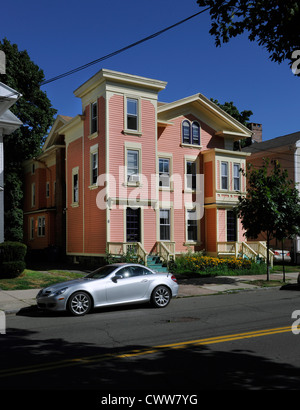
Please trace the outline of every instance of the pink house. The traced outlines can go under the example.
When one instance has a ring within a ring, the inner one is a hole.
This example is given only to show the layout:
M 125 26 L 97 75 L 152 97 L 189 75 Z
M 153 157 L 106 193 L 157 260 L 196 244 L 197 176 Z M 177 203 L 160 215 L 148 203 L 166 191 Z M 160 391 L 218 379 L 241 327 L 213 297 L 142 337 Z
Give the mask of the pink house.
M 103 69 L 74 91 L 75 96 L 81 99 L 82 113 L 73 118 L 55 123 L 46 141 L 43 152 L 43 160 L 55 150 L 54 146 L 65 146 L 65 169 L 60 178 L 65 181 L 66 254 L 75 257 L 103 257 L 107 250 L 115 255 L 132 249 L 147 262 L 147 256 L 155 252 L 165 261 L 179 253 L 204 249 L 211 255 L 236 255 L 241 252 L 255 254 L 254 250 L 246 243 L 241 223 L 234 215 L 232 210 L 238 200 L 238 196 L 246 192 L 246 182 L 240 170 L 245 168 L 247 153 L 233 150 L 234 141 L 252 136 L 250 131 L 200 93 L 171 103 L 158 102 L 158 95 L 166 86 L 166 82 Z M 34 240 L 32 234 L 24 237 Z M 51 227 L 45 225 L 45 232 Z

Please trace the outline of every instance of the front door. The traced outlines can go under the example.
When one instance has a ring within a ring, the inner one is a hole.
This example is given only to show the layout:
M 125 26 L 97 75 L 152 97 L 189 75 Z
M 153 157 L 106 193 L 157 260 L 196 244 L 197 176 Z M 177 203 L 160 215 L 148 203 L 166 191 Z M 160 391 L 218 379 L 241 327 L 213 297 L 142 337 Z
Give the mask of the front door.
M 235 214 L 232 210 L 227 210 L 227 242 L 233 242 L 237 241 L 237 218 Z
M 140 215 L 140 208 L 132 208 L 128 207 L 126 211 L 126 241 L 129 242 L 139 242 L 141 241 L 140 228 L 140 224 L 141 220 Z

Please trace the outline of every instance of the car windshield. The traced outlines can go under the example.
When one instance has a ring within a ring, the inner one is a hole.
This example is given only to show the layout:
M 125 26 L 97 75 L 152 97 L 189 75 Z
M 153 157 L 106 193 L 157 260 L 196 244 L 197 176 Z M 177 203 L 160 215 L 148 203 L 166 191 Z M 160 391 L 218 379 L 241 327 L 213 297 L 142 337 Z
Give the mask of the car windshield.
M 116 269 L 116 266 L 110 265 L 106 265 L 108 266 L 104 266 L 92 272 L 86 276 L 85 277 L 85 278 L 94 279 L 101 279 L 106 277 Z

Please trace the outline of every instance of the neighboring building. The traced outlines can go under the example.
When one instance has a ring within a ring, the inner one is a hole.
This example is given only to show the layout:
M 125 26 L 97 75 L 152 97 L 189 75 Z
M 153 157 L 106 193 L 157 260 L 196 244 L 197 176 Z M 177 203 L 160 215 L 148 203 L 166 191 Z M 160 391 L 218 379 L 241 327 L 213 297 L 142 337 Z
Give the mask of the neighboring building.
M 7 135 L 9 135 L 19 128 L 23 123 L 8 109 L 19 99 L 21 95 L 15 90 L 0 82 L 0 244 L 4 241 L 4 179 L 4 148 L 3 139 Z
M 42 155 L 38 159 L 26 162 L 26 206 L 24 230 L 25 239 L 32 248 L 42 248 L 51 244 L 58 245 L 64 223 L 62 215 L 66 215 L 65 233 L 65 250 L 67 255 L 75 257 L 103 257 L 107 252 L 116 253 L 132 249 L 144 258 L 148 254 L 156 252 L 165 259 L 189 249 L 193 251 L 204 249 L 211 255 L 234 254 L 241 250 L 240 245 L 245 240 L 241 222 L 235 218 L 232 209 L 238 200 L 238 195 L 246 193 L 246 181 L 240 170 L 245 168 L 248 153 L 233 150 L 234 141 L 250 137 L 253 133 L 200 93 L 171 103 L 158 103 L 158 95 L 166 86 L 165 82 L 103 69 L 74 91 L 75 96 L 82 100 L 82 114 L 66 121 L 63 116 L 58 117 L 47 139 Z M 65 183 L 65 209 L 58 209 L 57 202 L 64 203 L 63 183 Z M 58 151 L 61 165 L 65 158 L 65 167 L 57 168 Z M 56 195 L 54 200 L 53 187 L 56 180 Z
M 65 200 L 65 145 L 64 138 L 58 134 L 58 130 L 72 118 L 58 115 L 46 140 L 41 153 L 38 157 L 25 161 L 23 165 L 25 174 L 24 211 L 24 240 L 29 249 L 43 249 L 54 246 L 65 252 L 65 209 L 66 205 Z
M 247 158 L 247 162 L 248 162 L 256 166 L 262 166 L 264 158 L 268 158 L 271 160 L 278 160 L 283 168 L 288 171 L 289 179 L 293 180 L 297 188 L 299 189 L 300 177 L 300 132 L 296 132 L 255 144 L 255 143 L 250 146 L 243 149 L 243 151 L 252 155 Z M 298 236 L 294 241 L 285 240 L 285 247 L 292 252 L 295 261 L 299 261 L 300 257 L 300 239 Z M 281 249 L 282 245 L 275 240 L 273 240 L 271 244 L 273 248 Z M 261 239 L 264 239 L 263 234 Z

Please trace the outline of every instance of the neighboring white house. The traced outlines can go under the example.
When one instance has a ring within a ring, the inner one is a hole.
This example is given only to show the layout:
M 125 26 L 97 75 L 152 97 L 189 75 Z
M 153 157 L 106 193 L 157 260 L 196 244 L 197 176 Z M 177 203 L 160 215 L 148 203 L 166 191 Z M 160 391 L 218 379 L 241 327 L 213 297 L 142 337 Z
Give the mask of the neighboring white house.
M 0 82 L 0 243 L 4 241 L 4 154 L 3 139 L 7 135 L 12 133 L 22 125 L 22 122 L 8 109 L 20 98 L 21 94 L 4 84 Z

